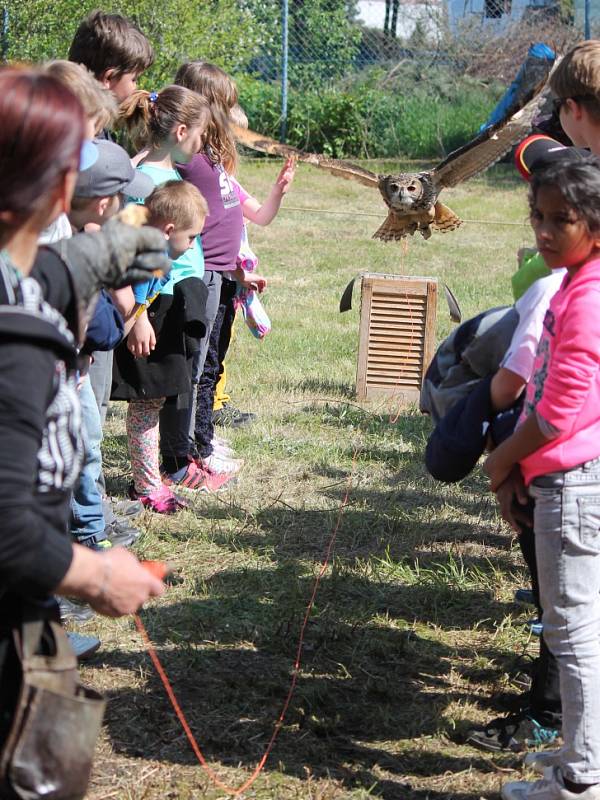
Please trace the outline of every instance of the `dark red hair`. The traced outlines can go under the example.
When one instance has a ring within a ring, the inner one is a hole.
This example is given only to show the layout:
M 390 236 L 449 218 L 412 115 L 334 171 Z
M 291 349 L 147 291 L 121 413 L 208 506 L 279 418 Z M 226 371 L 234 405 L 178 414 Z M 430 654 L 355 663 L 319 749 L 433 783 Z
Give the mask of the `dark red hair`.
M 9 229 L 35 212 L 44 202 L 48 192 L 55 188 L 63 175 L 69 170 L 77 169 L 84 132 L 84 114 L 80 103 L 70 91 L 53 77 L 30 68 L 13 68 L 0 68 L 0 231 Z

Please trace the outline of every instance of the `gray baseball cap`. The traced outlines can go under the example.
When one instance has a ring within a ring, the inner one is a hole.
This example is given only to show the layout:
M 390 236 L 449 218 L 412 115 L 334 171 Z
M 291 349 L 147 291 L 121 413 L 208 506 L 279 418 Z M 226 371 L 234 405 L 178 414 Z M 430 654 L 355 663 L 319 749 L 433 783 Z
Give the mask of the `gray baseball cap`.
M 74 195 L 78 197 L 109 197 L 120 193 L 133 198 L 145 199 L 156 188 L 153 180 L 147 175 L 134 168 L 126 151 L 116 143 L 106 140 L 95 139 L 94 144 L 99 152 L 96 160 L 89 168 L 79 172 Z

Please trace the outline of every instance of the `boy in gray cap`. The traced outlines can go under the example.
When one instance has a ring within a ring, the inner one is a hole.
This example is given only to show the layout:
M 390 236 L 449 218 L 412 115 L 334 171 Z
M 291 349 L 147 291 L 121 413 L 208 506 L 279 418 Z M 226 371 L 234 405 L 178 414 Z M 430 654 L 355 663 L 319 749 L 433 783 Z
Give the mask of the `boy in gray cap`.
M 134 197 L 144 199 L 154 190 L 154 184 L 151 178 L 133 167 L 126 151 L 118 145 L 107 140 L 93 140 L 98 150 L 98 157 L 93 165 L 79 173 L 75 189 L 69 218 L 73 229 L 80 230 L 91 223 L 101 226 L 119 211 L 123 203 L 124 196 Z
M 131 545 L 140 533 L 126 520 L 116 518 L 109 505 L 103 503 L 104 484 L 101 453 L 102 421 L 101 405 L 112 379 L 112 351 L 122 337 L 123 322 L 108 293 L 102 292 L 97 307 L 88 327 L 88 337 L 80 352 L 91 361 L 88 374 L 82 377 L 79 392 L 85 432 L 85 461 L 78 484 L 74 491 L 71 508 L 71 533 L 77 542 L 97 550 L 109 549 L 113 544 Z M 73 232 L 92 229 L 103 225 L 121 209 L 124 196 L 146 197 L 154 190 L 154 182 L 146 175 L 134 169 L 125 150 L 115 143 L 105 140 L 94 140 L 99 156 L 91 166 L 79 173 L 69 218 Z M 63 602 L 60 606 L 64 617 L 83 618 L 92 610 L 72 607 Z

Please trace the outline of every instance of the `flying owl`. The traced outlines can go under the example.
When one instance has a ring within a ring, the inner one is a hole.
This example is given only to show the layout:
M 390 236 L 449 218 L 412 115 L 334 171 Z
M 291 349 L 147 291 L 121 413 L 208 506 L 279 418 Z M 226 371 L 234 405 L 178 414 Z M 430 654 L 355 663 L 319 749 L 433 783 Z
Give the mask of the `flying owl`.
M 388 216 L 372 237 L 383 241 L 400 240 L 419 231 L 426 240 L 430 237 L 433 230 L 444 232 L 456 229 L 463 222 L 452 210 L 438 200 L 440 192 L 445 188 L 453 187 L 483 171 L 500 159 L 510 148 L 527 136 L 531 129 L 533 121 L 548 98 L 550 91 L 547 85 L 541 91 L 539 86 L 525 105 L 496 124 L 487 128 L 466 144 L 454 151 L 433 169 L 414 173 L 403 173 L 395 175 L 378 175 L 352 163 L 302 151 L 236 126 L 232 126 L 237 140 L 244 146 L 269 154 L 296 158 L 300 161 L 328 171 L 335 176 L 357 181 L 372 188 L 378 188 L 388 208 Z

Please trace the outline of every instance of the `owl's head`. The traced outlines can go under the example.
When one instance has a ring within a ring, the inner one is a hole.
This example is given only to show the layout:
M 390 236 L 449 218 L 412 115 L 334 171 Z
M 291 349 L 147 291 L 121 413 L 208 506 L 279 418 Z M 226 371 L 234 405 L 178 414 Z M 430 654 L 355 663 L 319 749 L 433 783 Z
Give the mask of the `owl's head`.
M 423 179 L 423 175 L 412 173 L 405 173 L 397 175 L 379 176 L 379 189 L 387 205 L 394 211 L 407 212 L 415 210 L 423 206 L 427 192 Z

